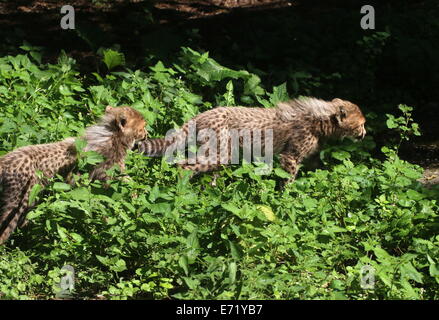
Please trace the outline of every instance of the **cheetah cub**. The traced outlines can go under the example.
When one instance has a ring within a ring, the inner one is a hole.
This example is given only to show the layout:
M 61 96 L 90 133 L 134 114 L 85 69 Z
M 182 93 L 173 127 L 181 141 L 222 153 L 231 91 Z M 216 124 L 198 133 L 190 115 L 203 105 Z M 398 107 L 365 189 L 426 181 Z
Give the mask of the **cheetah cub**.
M 299 164 L 306 158 L 318 150 L 319 143 L 322 139 L 331 137 L 342 138 L 347 136 L 357 139 L 363 139 L 366 133 L 365 124 L 366 120 L 358 106 L 350 102 L 336 98 L 331 101 L 326 101 L 309 97 L 279 103 L 275 108 L 227 107 L 218 107 L 200 114 L 184 125 L 175 133 L 161 139 L 149 139 L 141 142 L 138 146 L 138 150 L 148 156 L 162 156 L 167 154 L 167 149 L 177 144 L 186 143 L 190 132 L 195 132 L 197 136 L 197 143 L 206 141 L 200 133 L 204 130 L 214 132 L 219 142 L 214 143 L 217 153 L 213 161 L 199 161 L 198 153 L 196 164 L 185 160 L 176 163 L 183 168 L 192 170 L 197 173 L 218 169 L 224 162 L 224 153 L 226 160 L 233 159 L 231 152 L 231 135 L 225 136 L 224 132 L 235 130 L 251 132 L 252 138 L 250 140 L 254 147 L 254 139 L 256 132 L 261 138 L 257 140 L 263 149 L 265 145 L 264 135 L 272 135 L 272 154 L 279 154 L 282 167 L 291 174 L 290 182 L 294 180 L 297 173 Z M 247 143 L 239 133 L 239 146 L 244 148 Z M 226 146 L 221 149 L 221 143 Z M 221 150 L 226 151 L 221 154 Z
M 35 184 L 47 184 L 47 179 L 59 174 L 66 178 L 71 175 L 77 162 L 77 153 L 75 145 L 75 138 L 68 138 L 59 142 L 21 147 L 7 154 L 0 158 L 0 184 L 3 190 L 0 200 L 0 244 L 4 243 L 17 226 L 21 227 L 25 222 L 25 216 L 30 207 L 28 203 L 30 191 Z M 139 112 L 127 106 L 119 107 L 107 106 L 104 114 L 99 123 L 86 129 L 84 137 L 87 143 L 84 151 L 95 151 L 103 156 L 104 160 L 93 168 L 89 178 L 93 180 L 104 180 L 108 178 L 104 172 L 116 164 L 124 171 L 125 165 L 124 160 L 128 149 L 132 148 L 137 142 L 146 138 L 145 120 Z M 36 171 L 42 172 L 43 178 L 39 179 Z

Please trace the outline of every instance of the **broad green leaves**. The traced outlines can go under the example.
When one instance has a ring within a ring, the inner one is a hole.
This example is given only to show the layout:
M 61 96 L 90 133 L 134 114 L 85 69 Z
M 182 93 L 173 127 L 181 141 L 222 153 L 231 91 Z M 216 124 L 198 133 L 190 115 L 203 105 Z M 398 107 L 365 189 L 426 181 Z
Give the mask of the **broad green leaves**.
M 125 64 L 125 59 L 124 54 L 111 49 L 108 49 L 103 51 L 103 61 L 109 70 L 111 70 L 115 68 L 115 67 L 122 66 Z
M 264 176 L 256 174 L 256 165 L 246 164 L 220 169 L 214 181 L 210 173 L 190 178 L 190 174 L 164 162 L 130 152 L 127 159 L 127 170 L 130 180 L 114 179 L 103 183 L 89 181 L 89 168 L 103 160 L 97 153 L 83 152 L 85 141 L 76 139 L 79 163 L 71 185 L 57 176 L 44 190 L 39 184 L 32 188 L 29 202 L 38 201 L 27 217 L 33 221 L 27 227 L 14 233 L 9 246 L 0 246 L 0 291 L 8 298 L 53 298 L 53 283 L 59 280 L 59 271 L 65 263 L 73 265 L 78 272 L 75 287 L 80 298 L 93 298 L 97 295 L 110 299 L 142 298 L 157 299 L 439 299 L 439 239 L 437 235 L 438 203 L 437 191 L 424 189 L 417 181 L 422 175 L 420 168 L 401 159 L 387 146 L 383 149 L 385 158 L 379 161 L 370 155 L 375 146 L 371 137 L 357 144 L 345 140 L 326 147 L 319 155 L 325 163 L 324 169 L 310 170 L 304 165 L 295 182 L 280 188 L 281 183 L 290 177 L 275 160 L 274 171 Z M 104 60 L 109 72 L 79 76 L 74 60 L 62 54 L 56 65 L 40 64 L 40 50 L 25 44 L 26 55 L 0 58 L 0 155 L 21 145 L 50 142 L 71 136 L 81 137 L 85 126 L 95 122 L 107 104 L 134 106 L 146 116 L 150 137 L 163 136 L 167 130 L 178 126 L 200 112 L 220 104 L 227 105 L 239 104 L 269 106 L 289 98 L 287 82 L 265 90 L 259 77 L 245 70 L 234 70 L 222 65 L 207 55 L 184 47 L 176 64 L 168 65 L 159 61 L 142 70 L 123 69 L 123 55 L 112 50 L 105 51 Z M 388 125 L 408 135 L 417 131 L 410 123 L 410 109 L 402 105 L 403 118 L 388 117 Z M 361 289 L 361 267 L 368 264 L 375 269 L 375 290 Z M 314 80 L 307 74 L 295 70 L 296 86 Z

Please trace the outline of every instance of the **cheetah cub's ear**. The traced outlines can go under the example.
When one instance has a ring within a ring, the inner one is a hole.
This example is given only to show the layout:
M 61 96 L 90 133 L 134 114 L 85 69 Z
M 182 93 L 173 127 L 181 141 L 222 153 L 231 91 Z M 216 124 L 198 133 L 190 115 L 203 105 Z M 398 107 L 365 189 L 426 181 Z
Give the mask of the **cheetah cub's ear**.
M 126 116 L 123 108 L 118 108 L 108 105 L 105 110 L 105 114 L 106 113 L 114 115 L 115 126 L 122 131 L 124 131 L 124 128 L 127 122 Z
M 335 114 L 335 118 L 338 124 L 342 124 L 340 123 L 347 117 L 347 113 L 344 106 L 344 101 L 338 98 L 336 98 L 332 100 L 332 103 L 336 104 L 338 108 L 338 112 Z
M 347 116 L 346 110 L 341 106 L 339 109 L 339 111 L 336 115 L 335 113 L 335 118 L 338 124 L 341 125 L 343 121 Z

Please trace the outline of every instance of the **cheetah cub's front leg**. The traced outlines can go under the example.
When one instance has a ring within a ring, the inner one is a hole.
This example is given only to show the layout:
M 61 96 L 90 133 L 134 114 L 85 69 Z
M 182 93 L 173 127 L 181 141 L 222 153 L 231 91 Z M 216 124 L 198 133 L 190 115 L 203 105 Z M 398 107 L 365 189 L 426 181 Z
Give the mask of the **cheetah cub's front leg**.
M 286 181 L 284 185 L 285 185 L 294 181 L 297 175 L 298 169 L 300 162 L 298 158 L 298 157 L 291 153 L 283 153 L 281 154 L 280 155 L 280 163 L 283 169 L 289 173 L 290 173 L 291 177 Z
M 286 184 L 294 182 L 298 172 L 299 166 L 303 160 L 307 157 L 311 155 L 317 150 L 318 146 L 318 139 L 315 137 L 309 135 L 308 137 L 304 139 L 305 143 L 302 142 L 303 139 L 298 139 L 298 137 L 293 135 L 290 139 L 289 143 L 287 147 L 280 155 L 280 161 L 282 168 L 286 171 L 291 174 L 291 178 L 286 181 Z

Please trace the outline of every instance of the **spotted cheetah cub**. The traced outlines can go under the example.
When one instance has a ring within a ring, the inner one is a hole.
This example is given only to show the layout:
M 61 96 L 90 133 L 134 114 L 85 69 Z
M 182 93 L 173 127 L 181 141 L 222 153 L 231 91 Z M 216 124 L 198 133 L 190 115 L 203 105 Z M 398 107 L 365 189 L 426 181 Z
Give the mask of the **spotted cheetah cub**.
M 183 168 L 199 172 L 213 171 L 232 159 L 231 137 L 223 134 L 238 129 L 239 145 L 245 148 L 249 140 L 254 145 L 256 132 L 259 136 L 258 143 L 265 149 L 265 137 L 270 133 L 272 140 L 270 145 L 272 154 L 279 154 L 282 167 L 292 175 L 290 181 L 294 180 L 298 170 L 298 165 L 307 157 L 317 151 L 321 140 L 329 137 L 342 138 L 347 136 L 357 139 L 363 139 L 366 133 L 365 126 L 365 118 L 358 106 L 350 102 L 336 98 L 331 101 L 326 101 L 314 98 L 302 98 L 280 103 L 275 108 L 227 107 L 218 107 L 200 114 L 184 125 L 175 133 L 164 138 L 144 140 L 138 146 L 138 150 L 148 156 L 163 156 L 171 146 L 180 143 L 186 143 L 191 130 L 197 134 L 196 140 L 198 144 L 206 141 L 201 132 L 206 129 L 214 132 L 218 140 L 214 145 L 217 154 L 212 161 L 198 161 L 199 157 L 197 153 L 197 163 L 190 163 L 187 159 L 176 163 Z M 252 139 L 245 141 L 241 133 L 246 130 L 250 131 Z M 224 153 L 220 150 L 227 150 L 224 161 Z M 221 149 L 222 143 L 227 146 Z
M 17 226 L 22 226 L 25 221 L 25 216 L 30 207 L 28 203 L 30 191 L 35 184 L 47 184 L 47 179 L 59 174 L 66 178 L 72 173 L 77 162 L 77 153 L 75 145 L 75 138 L 68 138 L 62 141 L 48 144 L 34 145 L 19 148 L 7 154 L 0 158 L 0 184 L 3 190 L 0 200 L 0 244 L 5 242 Z M 84 151 L 95 151 L 103 156 L 104 160 L 93 168 L 89 178 L 93 180 L 107 180 L 106 171 L 116 164 L 124 171 L 125 165 L 124 160 L 128 149 L 132 148 L 135 143 L 146 138 L 145 121 L 142 115 L 137 111 L 128 106 L 118 107 L 107 106 L 104 114 L 99 123 L 86 129 L 84 137 L 87 143 Z M 37 175 L 37 170 L 42 173 L 43 178 L 39 179 Z

